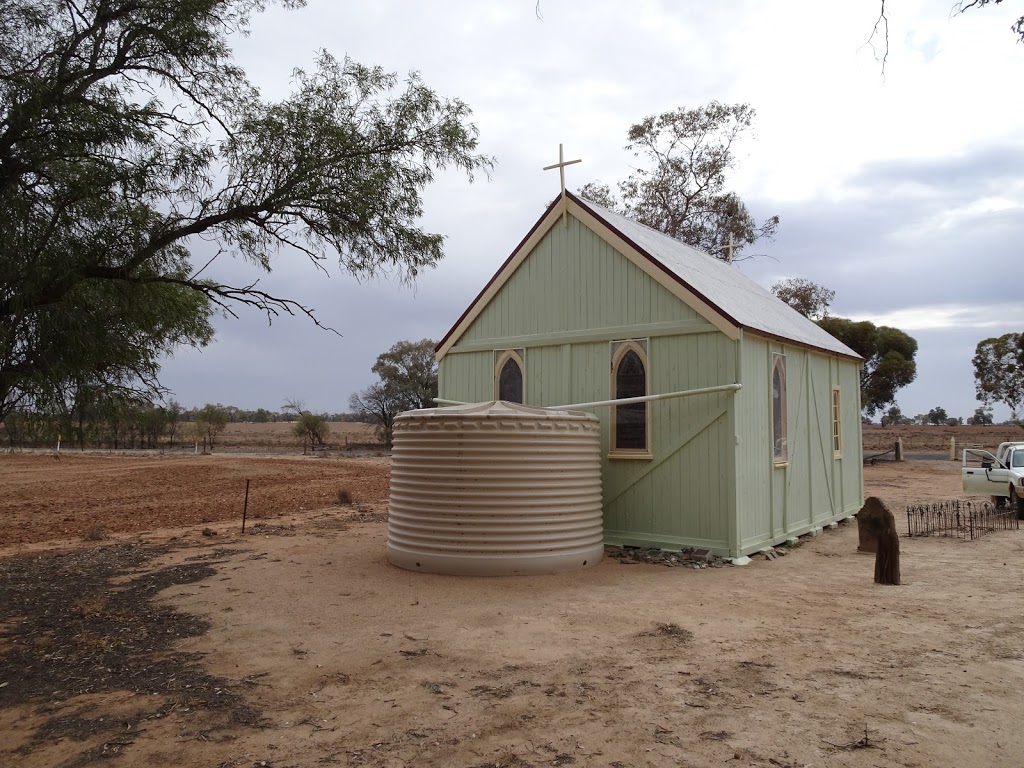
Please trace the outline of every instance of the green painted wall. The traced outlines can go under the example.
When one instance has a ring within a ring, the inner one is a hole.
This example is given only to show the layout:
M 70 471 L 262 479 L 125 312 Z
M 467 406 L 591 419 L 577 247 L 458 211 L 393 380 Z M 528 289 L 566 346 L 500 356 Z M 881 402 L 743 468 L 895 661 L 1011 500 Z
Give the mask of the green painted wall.
M 751 551 L 858 510 L 862 501 L 859 412 L 856 402 L 843 410 L 849 459 L 831 460 L 831 385 L 837 381 L 856 398 L 857 366 L 747 335 L 741 348 L 571 216 L 556 223 L 440 362 L 440 397 L 473 402 L 493 399 L 494 349 L 525 348 L 527 404 L 554 405 L 610 399 L 611 340 L 648 338 L 649 392 L 662 393 L 734 383 L 742 373 L 743 391 L 651 402 L 652 460 L 608 459 L 610 407 L 594 409 L 602 421 L 604 515 L 606 540 L 613 543 L 668 547 L 701 546 L 732 554 Z M 770 451 L 770 351 L 786 351 L 788 361 L 790 462 L 786 469 L 773 469 Z
M 859 399 L 859 366 L 854 362 L 746 334 L 742 340 L 742 382 L 744 386 L 737 397 L 738 459 L 739 472 L 738 511 L 740 548 L 749 551 L 822 526 L 857 512 L 863 504 L 862 456 Z M 785 353 L 787 370 L 787 411 L 788 463 L 783 466 L 774 466 L 771 450 L 771 377 L 772 353 Z M 833 385 L 840 385 L 843 452 L 842 458 L 834 458 L 832 444 L 831 395 Z
M 458 346 L 462 347 L 477 342 L 535 335 L 557 337 L 569 331 L 595 331 L 686 320 L 703 324 L 701 317 L 646 274 L 630 263 L 575 218 L 568 216 L 565 223 L 556 222 L 534 250 L 462 336 Z

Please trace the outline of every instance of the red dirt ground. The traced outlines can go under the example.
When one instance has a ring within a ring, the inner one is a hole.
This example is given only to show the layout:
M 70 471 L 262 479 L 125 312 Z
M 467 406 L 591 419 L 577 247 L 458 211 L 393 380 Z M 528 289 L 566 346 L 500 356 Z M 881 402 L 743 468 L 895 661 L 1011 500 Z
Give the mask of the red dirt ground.
M 0 595 L 0 675 L 0 765 L 73 767 L 157 765 L 296 768 L 318 765 L 455 768 L 722 766 L 739 768 L 1018 767 L 1024 763 L 1020 692 L 1024 686 L 1024 542 L 1019 531 L 997 531 L 979 541 L 901 538 L 903 586 L 883 587 L 872 583 L 872 557 L 857 553 L 856 525 L 842 525 L 771 561 L 757 557 L 749 566 L 696 570 L 604 560 L 590 570 L 553 576 L 478 579 L 412 573 L 389 566 L 384 555 L 385 522 L 331 505 L 342 486 L 376 512 L 383 509 L 388 477 L 387 459 L 111 456 L 0 455 Z M 960 496 L 958 464 L 948 460 L 865 466 L 865 490 L 886 500 L 899 520 L 904 503 Z M 250 512 L 275 517 L 275 524 L 240 535 L 238 526 L 246 477 L 251 484 Z M 109 543 L 80 540 L 96 526 L 113 532 Z
M 78 539 L 105 534 L 148 531 L 177 526 L 241 519 L 247 478 L 250 482 L 248 513 L 250 518 L 284 515 L 334 505 L 340 490 L 349 490 L 354 502 L 380 502 L 387 498 L 390 461 L 383 458 L 274 458 L 215 455 L 184 456 L 83 454 L 64 452 L 57 460 L 52 454 L 32 453 L 0 455 L 0 550 L 15 545 L 58 539 Z

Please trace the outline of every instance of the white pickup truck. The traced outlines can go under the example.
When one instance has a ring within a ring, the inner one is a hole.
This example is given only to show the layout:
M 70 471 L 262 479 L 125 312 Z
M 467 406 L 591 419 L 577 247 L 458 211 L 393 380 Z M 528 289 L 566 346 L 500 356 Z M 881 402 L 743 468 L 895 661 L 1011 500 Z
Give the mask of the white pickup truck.
M 968 448 L 963 451 L 962 480 L 964 493 L 990 495 L 997 506 L 1003 506 L 1007 501 L 1016 506 L 1019 515 L 1024 515 L 1024 442 L 1005 442 L 1000 444 L 995 454 L 979 449 Z

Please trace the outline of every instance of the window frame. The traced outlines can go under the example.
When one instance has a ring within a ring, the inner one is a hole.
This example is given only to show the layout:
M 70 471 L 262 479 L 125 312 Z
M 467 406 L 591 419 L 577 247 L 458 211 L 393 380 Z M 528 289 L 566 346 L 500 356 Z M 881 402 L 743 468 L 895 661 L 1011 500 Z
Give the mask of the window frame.
M 786 355 L 782 353 L 772 352 L 769 382 L 769 401 L 771 446 L 772 462 L 774 467 L 784 467 L 788 465 L 788 391 L 786 361 Z M 777 370 L 781 374 L 779 378 L 780 386 L 779 408 L 781 412 L 778 420 L 781 430 L 781 451 L 779 447 L 780 437 L 775 434 L 776 415 L 775 408 L 775 379 Z
M 648 353 L 649 338 L 615 340 L 610 343 L 610 387 L 611 399 L 618 399 L 616 382 L 619 365 L 628 352 L 633 351 L 639 358 L 644 370 L 644 396 L 650 395 L 651 370 Z M 645 447 L 640 449 L 630 448 L 617 448 L 618 428 L 618 405 L 611 406 L 608 459 L 650 460 L 654 458 L 651 451 L 652 433 L 651 404 L 648 400 L 644 403 Z
M 494 350 L 493 387 L 493 397 L 495 401 L 500 400 L 500 375 L 505 365 L 511 358 L 519 368 L 522 378 L 522 404 L 526 404 L 527 394 L 527 388 L 525 354 L 525 347 L 516 349 L 508 349 Z
M 836 459 L 841 459 L 843 455 L 842 430 L 841 395 L 841 389 L 839 385 L 832 386 L 832 402 L 831 406 L 832 428 L 833 457 Z

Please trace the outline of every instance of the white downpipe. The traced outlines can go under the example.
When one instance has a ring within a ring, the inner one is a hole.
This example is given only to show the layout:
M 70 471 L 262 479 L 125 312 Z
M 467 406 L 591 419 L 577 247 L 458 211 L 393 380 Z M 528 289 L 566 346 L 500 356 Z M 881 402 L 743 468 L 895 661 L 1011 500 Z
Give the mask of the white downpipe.
M 636 397 L 615 399 L 574 404 L 542 407 L 552 410 L 580 410 L 590 408 L 604 407 L 627 404 L 648 402 L 662 400 L 728 391 L 736 391 L 742 388 L 741 384 L 736 383 L 711 387 Z M 467 405 L 471 403 L 439 398 L 434 398 L 435 402 L 441 405 Z

